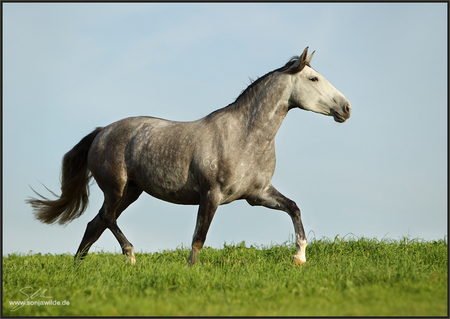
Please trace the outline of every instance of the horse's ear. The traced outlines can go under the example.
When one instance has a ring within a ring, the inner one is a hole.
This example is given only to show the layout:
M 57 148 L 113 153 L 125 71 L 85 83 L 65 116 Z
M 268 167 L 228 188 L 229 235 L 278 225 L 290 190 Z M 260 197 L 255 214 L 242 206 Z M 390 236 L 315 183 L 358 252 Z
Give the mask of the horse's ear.
M 307 52 L 309 47 L 306 47 L 303 52 L 301 56 L 295 62 L 291 67 L 291 70 L 295 70 L 299 68 L 302 63 L 306 60 L 307 56 Z M 296 73 L 295 71 L 294 73 Z
M 305 62 L 308 64 L 310 64 L 310 62 L 315 52 L 314 50 L 313 53 L 309 56 L 305 58 Z
M 307 55 L 309 47 L 306 47 L 303 52 L 299 60 L 300 60 L 300 63 L 304 63 L 302 62 L 306 61 L 307 57 Z

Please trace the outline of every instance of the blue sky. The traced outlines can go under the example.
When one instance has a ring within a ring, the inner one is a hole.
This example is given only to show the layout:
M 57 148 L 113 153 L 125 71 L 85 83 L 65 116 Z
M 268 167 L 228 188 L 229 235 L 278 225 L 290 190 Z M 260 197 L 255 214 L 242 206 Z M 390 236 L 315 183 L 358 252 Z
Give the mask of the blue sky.
M 125 117 L 145 115 L 183 121 L 196 120 L 232 102 L 251 81 L 283 65 L 307 46 L 316 52 L 310 64 L 347 98 L 353 106 L 351 119 L 340 125 L 330 117 L 295 109 L 289 112 L 276 138 L 277 166 L 272 184 L 299 205 L 308 239 L 349 235 L 398 239 L 404 236 L 431 240 L 447 237 L 448 207 L 447 171 L 448 65 L 447 3 L 267 3 L 253 4 L 231 3 L 210 4 L 98 3 L 3 3 L 3 124 L 2 235 L 3 253 L 75 253 L 88 223 L 97 213 L 104 198 L 95 183 L 91 186 L 90 206 L 83 216 L 64 227 L 42 224 L 33 218 L 31 207 L 23 201 L 33 194 L 29 186 L 48 195 L 40 182 L 58 194 L 62 156 L 97 126 L 104 126 Z M 138 252 L 152 252 L 190 245 L 195 225 L 197 207 L 169 204 L 143 194 L 118 220 L 119 226 Z M 205 244 L 217 248 L 227 244 L 245 241 L 248 246 L 280 244 L 292 238 L 294 231 L 290 217 L 283 212 L 249 206 L 244 200 L 218 207 Z M 120 247 L 111 233 L 107 230 L 90 250 L 120 252 Z

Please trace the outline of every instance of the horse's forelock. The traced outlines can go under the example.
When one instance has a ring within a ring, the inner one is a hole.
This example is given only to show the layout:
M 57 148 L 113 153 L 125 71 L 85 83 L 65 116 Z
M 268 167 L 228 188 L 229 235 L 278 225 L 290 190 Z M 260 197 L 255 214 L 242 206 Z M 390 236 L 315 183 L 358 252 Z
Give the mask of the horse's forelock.
M 285 67 L 289 74 L 294 74 L 299 72 L 302 71 L 305 66 L 309 66 L 310 68 L 310 62 L 315 52 L 315 51 L 310 55 L 308 57 L 308 51 L 309 47 L 306 47 L 303 52 L 301 56 L 294 56 L 285 66 Z
M 294 57 L 285 65 L 284 69 L 288 71 L 286 72 L 290 74 L 295 74 L 301 71 L 302 71 L 305 66 L 309 66 L 310 68 L 310 62 L 309 64 L 310 59 L 308 59 L 302 55 L 301 57 Z

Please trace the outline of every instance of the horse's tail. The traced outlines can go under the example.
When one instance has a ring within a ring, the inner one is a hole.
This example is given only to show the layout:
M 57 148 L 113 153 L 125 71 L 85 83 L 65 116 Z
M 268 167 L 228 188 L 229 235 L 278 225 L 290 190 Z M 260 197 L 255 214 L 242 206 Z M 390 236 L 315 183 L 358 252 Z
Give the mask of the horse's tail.
M 44 223 L 52 224 L 58 221 L 59 224 L 66 224 L 81 216 L 86 209 L 88 204 L 89 190 L 89 182 L 92 176 L 88 168 L 87 162 L 88 152 L 92 143 L 97 135 L 103 128 L 99 127 L 91 133 L 85 137 L 67 153 L 63 156 L 61 178 L 61 195 L 59 197 L 50 191 L 54 195 L 59 198 L 55 200 L 48 199 L 34 191 L 41 199 L 29 198 L 26 202 L 32 205 L 34 212 L 36 218 Z

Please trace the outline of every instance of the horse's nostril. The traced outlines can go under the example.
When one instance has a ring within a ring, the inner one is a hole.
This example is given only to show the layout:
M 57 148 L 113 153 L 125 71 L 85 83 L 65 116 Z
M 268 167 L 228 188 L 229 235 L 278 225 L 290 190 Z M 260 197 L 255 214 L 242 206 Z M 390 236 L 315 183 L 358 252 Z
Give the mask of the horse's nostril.
M 351 105 L 348 101 L 347 103 L 344 107 L 344 112 L 349 113 L 350 113 L 351 109 Z

